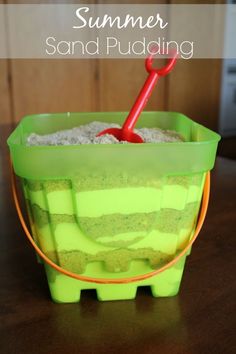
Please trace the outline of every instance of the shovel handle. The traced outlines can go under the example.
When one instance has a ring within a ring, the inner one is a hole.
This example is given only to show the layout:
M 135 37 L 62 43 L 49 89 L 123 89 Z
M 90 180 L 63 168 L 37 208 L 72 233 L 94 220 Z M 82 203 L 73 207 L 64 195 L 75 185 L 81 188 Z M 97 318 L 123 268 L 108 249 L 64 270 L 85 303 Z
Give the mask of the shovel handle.
M 167 75 L 173 68 L 176 62 L 177 58 L 177 53 L 175 52 L 172 57 L 168 59 L 167 64 L 163 67 L 159 69 L 156 69 L 152 67 L 153 61 L 153 53 L 146 59 L 145 64 L 146 69 L 149 74 L 134 104 L 131 109 L 129 114 L 123 125 L 122 129 L 125 135 L 128 131 L 133 131 L 135 125 L 140 115 L 147 103 L 157 82 L 159 77 Z
M 153 71 L 157 73 L 158 76 L 164 76 L 168 74 L 173 68 L 176 62 L 177 58 L 177 52 L 173 52 L 172 55 L 172 57 L 168 59 L 167 63 L 164 67 L 160 68 L 153 68 L 153 59 L 154 61 L 153 54 L 152 54 L 146 59 L 145 64 L 146 69 L 149 73 L 153 72 Z

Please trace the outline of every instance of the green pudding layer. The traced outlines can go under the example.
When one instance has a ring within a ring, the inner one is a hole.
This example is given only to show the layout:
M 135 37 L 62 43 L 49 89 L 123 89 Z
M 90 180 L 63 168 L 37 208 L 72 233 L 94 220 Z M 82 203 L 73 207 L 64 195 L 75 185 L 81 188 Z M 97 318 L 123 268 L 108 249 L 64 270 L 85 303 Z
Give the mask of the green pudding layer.
M 187 204 L 183 210 L 179 210 L 164 208 L 159 211 L 150 213 L 135 213 L 127 215 L 117 214 L 104 215 L 100 217 L 83 217 L 77 218 L 76 215 L 56 214 L 51 214 L 47 211 L 43 210 L 38 206 L 34 204 L 31 207 L 33 219 L 36 225 L 40 228 L 50 223 L 55 230 L 58 224 L 67 223 L 76 223 L 86 234 L 86 235 L 94 240 L 99 241 L 99 238 L 110 237 L 111 241 L 109 245 L 113 246 L 112 243 L 112 237 L 121 234 L 136 232 L 150 232 L 151 230 L 158 230 L 165 233 L 178 233 L 181 229 L 190 227 L 194 223 L 199 203 L 196 202 Z M 123 239 L 123 246 L 127 244 L 127 240 Z M 121 247 L 122 245 L 122 241 L 116 246 Z

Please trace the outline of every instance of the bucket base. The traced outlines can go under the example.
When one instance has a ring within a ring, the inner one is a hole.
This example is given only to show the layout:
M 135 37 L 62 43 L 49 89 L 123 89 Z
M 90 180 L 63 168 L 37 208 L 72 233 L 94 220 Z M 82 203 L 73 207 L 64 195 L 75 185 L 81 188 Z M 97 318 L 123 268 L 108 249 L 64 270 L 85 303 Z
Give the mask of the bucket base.
M 80 301 L 81 293 L 82 290 L 95 289 L 97 293 L 97 297 L 99 301 L 126 300 L 131 299 L 135 299 L 138 286 L 150 286 L 153 297 L 170 297 L 175 295 L 178 293 L 182 277 L 186 256 L 184 256 L 172 267 L 161 273 L 148 279 L 141 281 L 125 284 L 99 284 L 86 282 L 74 279 L 68 276 L 63 275 L 47 265 L 45 265 L 51 297 L 55 303 L 75 303 Z

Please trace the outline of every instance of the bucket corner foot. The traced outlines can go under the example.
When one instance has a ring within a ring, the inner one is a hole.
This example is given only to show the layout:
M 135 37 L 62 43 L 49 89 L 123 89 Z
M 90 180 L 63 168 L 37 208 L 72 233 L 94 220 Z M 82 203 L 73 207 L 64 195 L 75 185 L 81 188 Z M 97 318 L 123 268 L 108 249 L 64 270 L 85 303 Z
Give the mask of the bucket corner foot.
M 54 282 L 50 283 L 49 281 L 49 287 L 51 295 L 52 300 L 57 303 L 75 303 L 80 301 L 81 293 L 81 289 L 75 281 L 74 283 L 74 279 L 70 279 L 69 283 L 61 281 Z M 59 277 L 64 278 L 60 280 L 66 280 L 68 279 L 64 277 L 66 276 L 61 276 Z
M 127 286 L 127 284 L 115 284 L 111 285 L 104 285 L 96 289 L 97 293 L 98 300 L 101 301 L 123 300 L 135 299 L 137 290 L 137 286 Z
M 180 283 L 176 283 L 178 284 L 161 284 L 153 285 L 151 286 L 151 290 L 153 297 L 171 297 L 177 295 L 179 291 L 180 285 Z

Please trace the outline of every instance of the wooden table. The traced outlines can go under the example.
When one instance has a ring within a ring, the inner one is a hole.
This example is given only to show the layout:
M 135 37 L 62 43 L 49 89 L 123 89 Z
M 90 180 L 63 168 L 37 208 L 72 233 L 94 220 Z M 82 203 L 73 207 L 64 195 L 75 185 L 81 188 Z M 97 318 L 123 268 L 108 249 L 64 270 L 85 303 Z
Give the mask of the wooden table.
M 24 235 L 15 212 L 9 186 L 9 176 L 7 160 L 7 150 L 4 139 L 1 138 L 1 152 L 2 172 L 0 180 L 1 195 L 0 204 L 0 222 L 1 230 L 0 245 L 1 249 L 0 266 L 0 350 L 1 354 L 42 353 L 46 354 L 103 353 L 125 353 L 196 354 L 208 354 L 236 353 L 235 338 L 235 270 L 236 204 L 236 162 L 221 158 L 217 159 L 215 170 L 212 174 L 212 189 L 209 209 L 205 224 L 188 260 L 179 296 L 171 298 L 152 298 L 149 288 L 140 288 L 135 301 L 98 302 L 95 291 L 87 291 L 82 294 L 81 302 L 76 304 L 54 304 L 50 298 L 43 267 L 37 264 L 34 253 Z M 1 135 L 8 135 L 10 127 L 1 127 Z

